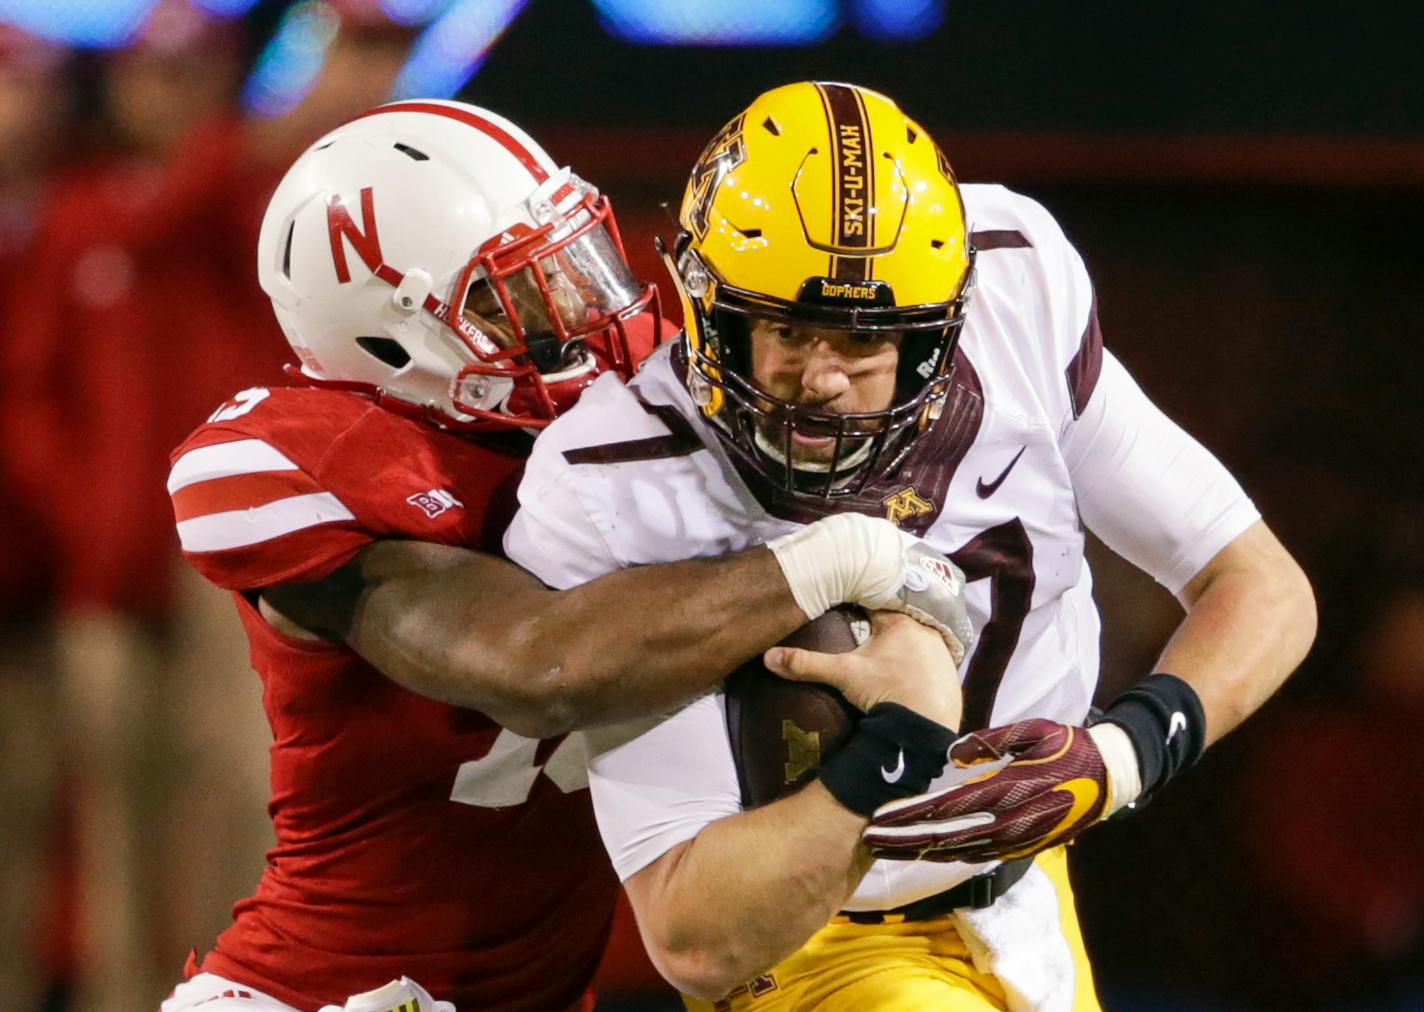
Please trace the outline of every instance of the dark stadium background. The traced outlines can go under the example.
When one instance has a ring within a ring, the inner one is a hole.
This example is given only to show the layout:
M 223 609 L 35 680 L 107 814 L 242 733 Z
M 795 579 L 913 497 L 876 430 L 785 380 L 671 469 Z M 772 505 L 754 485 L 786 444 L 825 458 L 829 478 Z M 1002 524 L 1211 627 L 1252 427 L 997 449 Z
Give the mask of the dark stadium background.
M 1097 286 L 1105 338 L 1159 404 L 1231 467 L 1313 579 L 1321 605 L 1315 652 L 1281 694 L 1144 813 L 1091 832 L 1072 853 L 1080 908 L 1104 1004 L 1111 1009 L 1424 1009 L 1424 360 L 1424 10 L 1407 2 L 1281 4 L 1193 0 L 1167 4 L 962 0 L 644 4 L 563 0 L 333 4 L 355 29 L 447 61 L 425 78 L 515 119 L 560 159 L 613 195 L 630 256 L 645 277 L 659 276 L 649 238 L 670 235 L 685 172 L 708 136 L 760 90 L 800 78 L 846 79 L 886 91 L 932 131 L 964 181 L 1001 181 L 1046 203 L 1082 252 Z M 0 28 L 0 73 L 47 74 L 43 157 L 12 149 L 0 187 L 0 289 L 8 324 L 0 355 L 0 449 L 5 467 L 0 621 L 0 846 L 0 1007 L 65 1009 L 84 960 L 74 936 L 88 903 L 74 856 L 87 814 L 81 743 L 54 686 L 77 620 L 97 636 L 135 634 L 162 658 L 195 636 L 181 606 L 193 588 L 155 576 L 175 555 L 156 447 L 236 389 L 265 381 L 285 348 L 257 290 L 250 249 L 213 247 L 138 273 L 139 290 L 164 270 L 210 274 L 235 308 L 214 369 L 194 308 L 162 301 L 146 320 L 163 330 L 110 356 L 34 341 L 27 317 L 59 282 L 32 270 L 27 227 L 54 194 L 124 152 L 103 96 L 114 62 L 143 48 L 148 2 L 0 0 L 0 21 L 58 38 L 58 49 Z M 203 937 L 174 938 L 173 921 L 211 929 L 260 867 L 260 848 L 234 849 L 219 859 L 230 889 L 194 912 L 190 880 L 208 866 L 184 849 L 203 833 L 142 835 L 143 871 L 128 921 L 154 1001 Z M 281 119 L 304 51 L 290 33 L 320 5 L 168 0 L 162 6 L 222 13 L 213 43 L 234 62 L 229 101 L 242 123 Z M 1105 620 L 1103 697 L 1147 673 L 1178 612 L 1161 589 L 1098 546 L 1092 553 Z M 186 691 L 175 665 L 133 689 L 129 723 L 170 750 L 139 764 L 138 803 L 169 828 L 183 824 L 186 753 L 175 703 Z M 626 925 L 607 964 L 601 1009 L 679 1008 L 645 967 Z M 93 476 L 44 440 L 46 418 L 61 418 L 124 476 L 155 474 L 157 496 Z M 250 727 L 258 766 L 264 744 L 252 694 L 223 701 L 206 722 Z M 683 9 L 682 40 L 649 40 L 647 17 Z M 260 815 L 261 804 L 220 775 L 204 786 Z M 244 649 L 221 627 L 197 636 L 236 655 Z M 29 144 L 21 124 L 0 146 Z

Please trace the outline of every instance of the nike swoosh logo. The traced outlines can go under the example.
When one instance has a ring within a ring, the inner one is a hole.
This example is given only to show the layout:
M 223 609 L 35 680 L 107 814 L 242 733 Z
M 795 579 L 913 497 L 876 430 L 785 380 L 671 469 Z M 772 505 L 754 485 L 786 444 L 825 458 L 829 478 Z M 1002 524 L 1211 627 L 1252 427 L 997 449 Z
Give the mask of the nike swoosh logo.
M 897 783 L 902 777 L 905 768 L 903 748 L 898 753 L 897 766 L 892 770 L 888 770 L 882 767 L 880 771 L 885 782 L 892 784 Z
M 1090 778 L 1078 778 L 1054 786 L 1055 790 L 1068 793 L 1073 800 L 1070 808 L 1063 817 L 1043 839 L 1052 840 L 1061 832 L 1074 826 L 1097 806 L 1101 797 L 1101 791 L 1098 783 Z
M 985 499 L 993 495 L 1002 484 L 1013 469 L 1026 449 L 1026 444 L 1015 456 L 1000 475 L 993 481 L 986 484 L 982 478 L 978 479 L 976 486 L 976 493 L 980 498 Z
M 1179 711 L 1175 711 L 1170 718 L 1168 733 L 1166 743 L 1170 744 L 1174 736 L 1180 731 L 1185 729 L 1187 724 L 1184 714 Z

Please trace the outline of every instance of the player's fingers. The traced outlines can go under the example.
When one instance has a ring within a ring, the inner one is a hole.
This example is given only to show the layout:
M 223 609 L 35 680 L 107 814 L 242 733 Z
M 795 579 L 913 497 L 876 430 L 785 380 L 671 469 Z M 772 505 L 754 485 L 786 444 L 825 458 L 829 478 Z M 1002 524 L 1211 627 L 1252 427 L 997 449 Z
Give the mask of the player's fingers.
M 976 812 L 954 817 L 905 825 L 882 825 L 873 823 L 862 832 L 862 839 L 868 846 L 903 851 L 922 850 L 927 847 L 944 847 L 986 838 L 992 834 L 992 827 L 997 820 L 991 812 Z
M 890 802 L 877 809 L 871 822 L 876 825 L 904 825 L 956 818 L 976 813 L 995 812 L 1016 792 L 1016 784 L 993 773 L 981 779 L 931 793 Z
M 978 812 L 939 821 L 927 821 L 907 826 L 886 826 L 873 824 L 862 832 L 862 841 L 878 856 L 894 853 L 902 860 L 916 853 L 920 855 L 936 854 L 943 860 L 960 860 L 971 863 L 997 859 L 1007 854 L 1036 849 L 1054 834 L 1046 831 L 1042 819 L 1036 818 L 1042 806 L 1030 805 L 1011 808 L 1001 812 Z
M 949 757 L 955 765 L 965 767 L 987 762 L 997 761 L 1005 756 L 1006 750 L 1002 736 L 995 731 L 978 731 L 962 736 L 951 746 Z
M 937 860 L 957 860 L 969 863 L 978 863 L 1030 854 L 1075 837 L 1092 819 L 1092 812 L 1081 809 L 1077 798 L 1068 792 L 1051 791 L 1009 808 L 994 812 L 988 821 L 977 820 L 970 816 L 900 827 L 871 825 L 863 834 L 863 840 L 873 851 L 895 852 L 898 859 L 906 859 L 912 851 Z
M 868 612 L 872 636 L 895 628 L 921 624 L 914 618 L 903 612 L 879 609 Z
M 817 682 L 827 684 L 844 691 L 850 679 L 852 663 L 847 654 L 828 654 L 788 647 L 772 647 L 763 656 L 764 665 L 773 673 L 788 680 Z
M 1046 747 L 1050 752 L 1059 747 L 1059 743 L 1067 741 L 1067 730 L 1064 726 L 1051 721 L 1035 719 L 973 732 L 962 737 L 951 747 L 950 758 L 956 765 L 967 766 L 1009 757 L 1017 759 L 1032 751 Z

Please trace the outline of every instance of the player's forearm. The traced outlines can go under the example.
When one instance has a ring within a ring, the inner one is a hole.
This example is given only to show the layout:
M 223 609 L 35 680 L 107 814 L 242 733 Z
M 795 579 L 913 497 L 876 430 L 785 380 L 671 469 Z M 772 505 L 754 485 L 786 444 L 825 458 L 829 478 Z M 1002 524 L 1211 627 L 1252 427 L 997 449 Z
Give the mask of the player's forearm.
M 867 820 L 839 805 L 818 781 L 801 791 L 767 806 L 718 821 L 628 881 L 628 891 L 652 959 L 664 976 L 683 992 L 713 1001 L 788 957 L 829 921 L 855 889 L 872 861 L 859 839 Z
M 529 613 L 511 635 L 507 665 L 544 679 L 551 720 L 566 728 L 615 721 L 671 709 L 698 695 L 750 657 L 771 646 L 806 622 L 772 553 L 761 547 L 729 556 L 642 567 L 610 574 L 576 588 L 548 595 L 539 608 Z
M 370 547 L 352 564 L 349 582 L 358 589 L 350 603 L 342 604 L 338 592 L 331 617 L 302 611 L 302 595 L 278 596 L 278 605 L 294 618 L 332 630 L 384 673 L 416 692 L 481 711 L 518 733 L 545 738 L 579 727 L 672 709 L 703 691 L 749 657 L 780 640 L 806 621 L 772 553 L 762 547 L 719 559 L 689 561 L 616 572 L 567 591 L 550 592 L 527 573 L 502 560 L 443 546 L 391 541 Z
M 1255 525 L 1220 553 L 1181 594 L 1188 613 L 1161 656 L 1157 669 L 1174 674 L 1190 684 L 1200 698 L 1206 719 L 1206 744 L 1211 744 L 1236 727 L 1267 700 L 1304 658 L 1316 634 L 1315 600 L 1306 576 L 1263 522 Z

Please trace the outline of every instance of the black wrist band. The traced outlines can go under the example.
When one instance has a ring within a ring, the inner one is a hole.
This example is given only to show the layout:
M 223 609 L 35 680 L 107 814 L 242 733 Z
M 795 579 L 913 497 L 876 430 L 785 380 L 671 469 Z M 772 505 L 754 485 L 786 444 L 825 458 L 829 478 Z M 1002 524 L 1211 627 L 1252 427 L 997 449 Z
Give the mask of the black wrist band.
M 1133 743 L 1140 765 L 1142 788 L 1136 807 L 1145 804 L 1157 790 L 1173 777 L 1187 769 L 1199 758 L 1205 743 L 1205 719 L 1199 698 L 1190 685 L 1173 675 L 1156 672 L 1114 701 L 1099 719 L 1122 727 Z
M 849 810 L 868 817 L 883 803 L 927 791 L 932 780 L 942 772 L 947 760 L 948 748 L 958 736 L 956 732 L 899 704 L 882 703 L 875 706 L 860 720 L 851 736 L 820 768 L 819 778 L 837 801 Z

